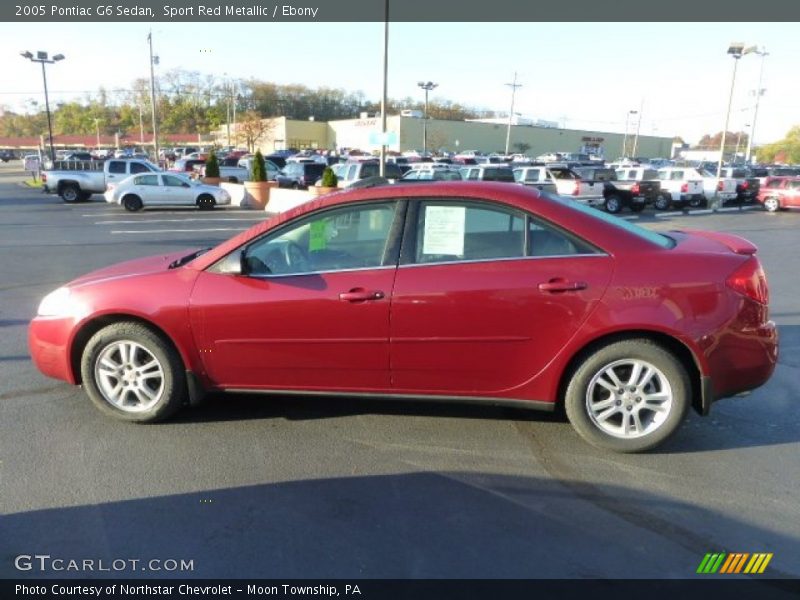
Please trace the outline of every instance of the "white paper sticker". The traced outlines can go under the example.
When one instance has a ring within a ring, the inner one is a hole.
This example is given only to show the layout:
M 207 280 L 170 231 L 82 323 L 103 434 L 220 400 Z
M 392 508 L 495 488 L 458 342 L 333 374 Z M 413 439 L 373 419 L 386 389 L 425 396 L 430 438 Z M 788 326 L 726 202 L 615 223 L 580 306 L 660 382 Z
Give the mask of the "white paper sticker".
M 466 206 L 426 206 L 423 247 L 423 254 L 430 255 L 452 255 L 461 256 L 464 252 L 465 224 L 466 216 Z

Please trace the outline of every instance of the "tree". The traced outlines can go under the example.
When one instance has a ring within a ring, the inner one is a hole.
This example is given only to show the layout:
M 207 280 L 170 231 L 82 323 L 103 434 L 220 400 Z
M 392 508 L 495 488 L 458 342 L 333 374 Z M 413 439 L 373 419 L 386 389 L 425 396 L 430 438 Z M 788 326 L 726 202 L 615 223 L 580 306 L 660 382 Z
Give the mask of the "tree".
M 256 145 L 262 140 L 269 139 L 274 125 L 268 120 L 262 119 L 261 115 L 254 111 L 249 111 L 244 114 L 242 119 L 237 122 L 236 129 L 233 136 L 237 143 L 244 143 L 249 151 L 252 152 Z
M 789 130 L 784 138 L 780 141 L 762 146 L 756 150 L 756 154 L 758 161 L 762 163 L 770 163 L 795 164 L 800 163 L 800 126 L 794 126 Z

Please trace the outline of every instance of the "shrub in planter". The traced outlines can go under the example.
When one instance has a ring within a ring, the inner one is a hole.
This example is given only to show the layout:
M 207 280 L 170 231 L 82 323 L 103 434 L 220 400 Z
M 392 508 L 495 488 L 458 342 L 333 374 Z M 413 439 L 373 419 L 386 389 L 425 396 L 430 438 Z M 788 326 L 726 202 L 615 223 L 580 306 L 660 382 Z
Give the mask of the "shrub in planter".
M 335 173 L 331 167 L 326 167 L 323 172 L 321 180 L 321 187 L 336 188 L 338 183 L 338 179 Z
M 262 182 L 267 181 L 267 175 L 264 158 L 260 150 L 258 150 L 253 158 L 251 162 L 251 181 L 258 182 Z
M 220 184 L 220 171 L 218 159 L 213 151 L 212 151 L 205 164 L 205 174 L 202 181 L 207 184 L 216 185 Z
M 259 149 L 256 153 L 251 162 L 250 181 L 245 182 L 245 189 L 252 199 L 255 208 L 261 209 L 265 208 L 269 200 L 270 191 L 270 187 L 273 187 L 272 182 L 267 182 L 267 173 L 264 159 L 262 154 Z

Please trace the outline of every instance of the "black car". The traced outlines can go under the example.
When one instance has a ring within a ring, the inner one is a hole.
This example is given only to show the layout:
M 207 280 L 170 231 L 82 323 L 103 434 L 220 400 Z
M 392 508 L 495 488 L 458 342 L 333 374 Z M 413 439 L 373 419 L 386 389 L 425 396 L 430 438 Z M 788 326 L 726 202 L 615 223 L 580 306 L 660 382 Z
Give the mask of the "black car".
M 279 187 L 285 188 L 304 189 L 314 185 L 316 181 L 322 177 L 322 174 L 327 165 L 320 163 L 304 163 L 290 162 L 284 167 L 277 177 Z
M 286 166 L 287 162 L 285 156 L 277 154 L 271 154 L 263 157 L 265 158 L 263 159 L 271 161 L 274 164 L 280 169 L 282 169 Z

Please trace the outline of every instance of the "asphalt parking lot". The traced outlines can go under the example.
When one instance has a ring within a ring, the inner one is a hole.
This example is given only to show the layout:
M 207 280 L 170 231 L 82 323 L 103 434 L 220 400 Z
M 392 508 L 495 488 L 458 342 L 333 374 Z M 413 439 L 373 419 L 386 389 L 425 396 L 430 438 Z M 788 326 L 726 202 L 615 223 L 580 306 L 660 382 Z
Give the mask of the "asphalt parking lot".
M 73 205 L 19 185 L 17 176 L 0 170 L 0 497 L 0 577 L 86 576 L 80 573 L 16 571 L 13 557 L 40 552 L 68 559 L 192 559 L 193 572 L 123 572 L 127 576 L 359 578 L 363 577 L 608 577 L 631 578 L 692 577 L 706 552 L 774 552 L 766 577 L 800 577 L 800 252 L 800 213 L 768 214 L 759 210 L 694 215 L 630 216 L 655 229 L 706 228 L 736 233 L 756 242 L 770 281 L 772 315 L 779 325 L 782 359 L 771 382 L 748 396 L 720 401 L 705 419 L 692 413 L 678 434 L 654 454 L 616 455 L 588 447 L 560 416 L 500 408 L 223 395 L 166 423 L 141 427 L 108 420 L 91 406 L 83 391 L 41 376 L 30 361 L 25 330 L 41 296 L 83 272 L 126 259 L 219 242 L 263 219 L 263 214 L 240 210 L 161 210 L 132 214 L 98 201 Z

